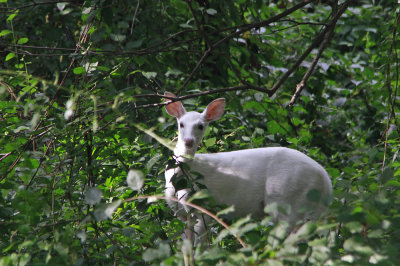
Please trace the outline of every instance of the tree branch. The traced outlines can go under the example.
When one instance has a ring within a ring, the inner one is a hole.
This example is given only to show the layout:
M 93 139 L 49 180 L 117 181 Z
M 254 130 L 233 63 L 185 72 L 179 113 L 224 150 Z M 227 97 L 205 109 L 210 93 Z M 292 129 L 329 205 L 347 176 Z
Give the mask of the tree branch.
M 273 17 L 269 19 L 263 21 L 250 24 L 246 26 L 242 29 L 234 32 L 223 38 L 212 45 L 206 50 L 194 68 L 189 76 L 182 85 L 176 92 L 177 95 L 182 91 L 193 77 L 195 73 L 196 73 L 200 66 L 212 51 L 223 43 L 235 37 L 240 35 L 249 30 L 255 28 L 264 27 L 292 13 L 315 0 L 305 0 L 305 1 L 292 7 Z
M 37 6 L 50 4 L 65 3 L 65 2 L 73 4 L 77 4 L 79 2 L 72 0 L 59 0 L 55 1 L 51 1 L 41 2 L 37 2 L 31 1 L 34 3 L 23 5 L 24 6 L 12 7 L 0 7 L 0 10 L 18 10 Z
M 322 31 L 320 33 L 314 40 L 310 46 L 307 49 L 298 59 L 287 72 L 283 75 L 281 79 L 280 78 L 271 89 L 270 92 L 269 96 L 272 96 L 286 80 L 300 65 L 304 60 L 311 52 L 319 44 L 326 38 L 328 32 L 333 31 L 334 31 L 335 26 L 337 21 L 347 8 L 349 5 L 353 0 L 349 0 L 343 4 L 340 9 L 335 15 L 330 22 L 326 28 Z M 325 47 L 322 47 L 321 54 Z
M 311 75 L 315 68 L 323 52 L 329 43 L 332 37 L 334 32 L 334 28 L 331 28 L 331 29 L 326 35 L 319 49 L 317 54 L 313 60 L 307 71 L 300 82 L 297 84 L 295 92 L 293 95 L 289 104 L 291 106 L 293 105 L 295 101 L 298 97 L 305 86 L 306 83 L 308 79 Z

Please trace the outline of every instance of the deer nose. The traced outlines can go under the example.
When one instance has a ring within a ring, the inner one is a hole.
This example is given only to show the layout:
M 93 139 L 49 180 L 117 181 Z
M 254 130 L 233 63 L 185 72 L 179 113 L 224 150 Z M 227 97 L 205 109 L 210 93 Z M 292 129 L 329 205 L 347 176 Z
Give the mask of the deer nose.
M 194 139 L 190 138 L 191 139 L 186 139 L 184 140 L 185 144 L 186 147 L 191 148 L 192 148 L 194 143 Z

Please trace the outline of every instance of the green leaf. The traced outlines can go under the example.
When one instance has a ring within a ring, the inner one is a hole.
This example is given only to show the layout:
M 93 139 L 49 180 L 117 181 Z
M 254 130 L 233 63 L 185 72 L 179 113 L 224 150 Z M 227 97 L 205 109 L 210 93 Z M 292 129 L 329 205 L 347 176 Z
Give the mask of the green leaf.
M 143 71 L 139 70 L 135 70 L 133 71 L 127 74 L 129 75 L 127 76 L 132 75 L 136 73 L 140 73 Z
M 16 12 L 8 16 L 7 20 L 5 21 L 10 22 L 11 21 L 17 16 L 18 12 L 17 10 Z
M 5 61 L 8 61 L 15 57 L 15 54 L 11 52 L 12 53 L 7 54 L 6 59 L 5 57 Z
M 135 41 L 129 41 L 126 45 L 126 49 L 129 50 L 134 49 L 139 47 L 143 44 L 143 40 L 137 40 Z
M 274 120 L 272 120 L 267 122 L 268 133 L 271 134 L 275 134 L 279 132 L 280 130 L 280 125 Z
M 191 202 L 195 200 L 210 198 L 210 194 L 211 195 L 209 191 L 207 190 L 199 190 L 201 191 L 197 191 L 194 195 L 190 197 L 189 202 Z
M 150 159 L 147 164 L 146 167 L 147 170 L 150 170 L 156 162 L 158 162 L 162 157 L 162 155 L 158 153 L 159 154 L 157 154 Z
M 73 73 L 77 75 L 80 75 L 85 73 L 85 68 L 81 66 L 79 67 L 77 67 L 73 69 Z
M 214 136 L 213 138 L 209 138 L 204 141 L 205 145 L 207 148 L 215 145 L 216 141 L 216 139 Z
M 389 167 L 388 167 L 386 168 L 385 168 L 381 176 L 380 175 L 380 180 L 382 184 L 384 184 L 390 180 L 393 179 L 394 175 L 394 171 L 393 168 Z
M 11 31 L 6 29 L 4 31 L 3 29 L 0 33 L 0 37 L 5 36 L 11 33 Z
M 24 37 L 25 38 L 20 38 L 17 43 L 17 44 L 21 45 L 27 43 L 28 42 L 28 38 Z

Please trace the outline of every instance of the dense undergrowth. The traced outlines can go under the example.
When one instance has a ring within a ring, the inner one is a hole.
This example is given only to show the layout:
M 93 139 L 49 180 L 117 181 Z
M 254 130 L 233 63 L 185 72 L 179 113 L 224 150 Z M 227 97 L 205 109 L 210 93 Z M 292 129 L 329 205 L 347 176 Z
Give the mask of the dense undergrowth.
M 0 0 L 0 59 L 0 265 L 126 265 L 182 265 L 184 260 L 181 252 L 183 223 L 176 218 L 163 199 L 137 197 L 163 195 L 165 167 L 172 153 L 167 142 L 176 136 L 176 122 L 164 112 L 160 95 L 169 90 L 187 98 L 184 104 L 191 110 L 199 110 L 216 97 L 226 97 L 227 110 L 223 118 L 209 127 L 199 152 L 216 152 L 268 146 L 284 146 L 301 150 L 325 166 L 331 177 L 334 189 L 334 199 L 327 215 L 318 221 L 305 223 L 295 234 L 286 235 L 283 224 L 272 224 L 269 217 L 259 222 L 247 218 L 231 221 L 231 230 L 244 240 L 246 249 L 216 221 L 211 226 L 211 248 L 194 252 L 197 265 L 295 265 L 299 264 L 358 265 L 397 265 L 400 255 L 400 202 L 398 61 L 399 43 L 399 6 L 397 1 L 316 1 L 296 7 L 297 1 L 141 1 L 106 0 L 33 2 Z M 290 105 L 297 86 L 303 79 L 305 86 Z M 313 59 L 319 59 L 313 69 Z

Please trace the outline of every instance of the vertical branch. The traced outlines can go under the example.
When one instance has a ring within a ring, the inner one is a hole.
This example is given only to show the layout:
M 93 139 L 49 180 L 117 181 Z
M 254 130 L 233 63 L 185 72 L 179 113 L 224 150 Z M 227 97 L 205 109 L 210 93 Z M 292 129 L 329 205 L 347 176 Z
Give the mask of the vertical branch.
M 212 45 L 204 31 L 202 27 L 201 26 L 200 22 L 198 21 L 197 16 L 196 16 L 192 6 L 192 0 L 187 0 L 188 6 L 194 19 L 197 29 L 200 33 L 202 36 L 202 37 L 206 43 L 208 48 L 210 48 Z
M 303 77 L 301 81 L 297 84 L 295 92 L 292 97 L 289 104 L 291 106 L 293 105 L 295 101 L 298 97 L 305 86 L 305 85 L 315 68 L 323 52 L 327 46 L 329 44 L 334 32 L 334 25 L 325 35 L 325 36 L 321 44 L 317 54 L 314 58 L 310 66 Z
M 134 15 L 132 19 L 131 26 L 130 35 L 134 34 L 133 33 L 134 26 L 136 18 L 140 3 L 140 0 L 138 0 L 138 3 L 137 3 Z
M 86 147 L 87 159 L 87 163 L 88 181 L 88 185 L 89 187 L 93 187 L 95 184 L 94 176 L 93 172 L 92 157 L 93 139 L 93 135 L 92 137 L 91 133 L 89 129 L 88 132 L 84 135 Z
M 396 24 L 393 31 L 393 42 L 390 51 L 390 53 L 394 51 L 394 55 L 396 78 L 396 86 L 394 92 L 392 92 L 390 78 L 391 80 L 391 67 L 389 63 L 388 65 L 387 84 L 389 92 L 389 94 L 390 108 L 385 130 L 384 134 L 385 138 L 384 143 L 384 150 L 382 164 L 382 173 L 384 170 L 385 165 L 387 150 L 387 143 L 389 130 L 392 119 L 395 119 L 395 123 L 396 122 L 395 115 L 396 117 L 395 107 L 399 84 L 399 72 L 397 46 L 396 37 L 397 39 L 397 29 L 399 25 L 400 19 L 400 15 L 398 15 L 396 19 Z
M 308 55 L 320 42 L 322 42 L 318 52 L 312 63 L 303 78 L 300 83 L 297 84 L 295 92 L 290 102 L 290 105 L 293 105 L 295 100 L 301 92 L 305 85 L 308 79 L 311 75 L 321 56 L 323 52 L 329 43 L 333 35 L 336 24 L 338 20 L 348 7 L 353 0 L 349 0 L 342 4 L 338 12 L 334 6 L 332 11 L 333 17 L 329 24 L 325 28 L 317 37 L 306 51 L 296 62 L 289 71 L 287 71 L 283 77 L 275 84 L 271 91 L 275 92 L 283 83 L 283 81 L 287 79 Z

